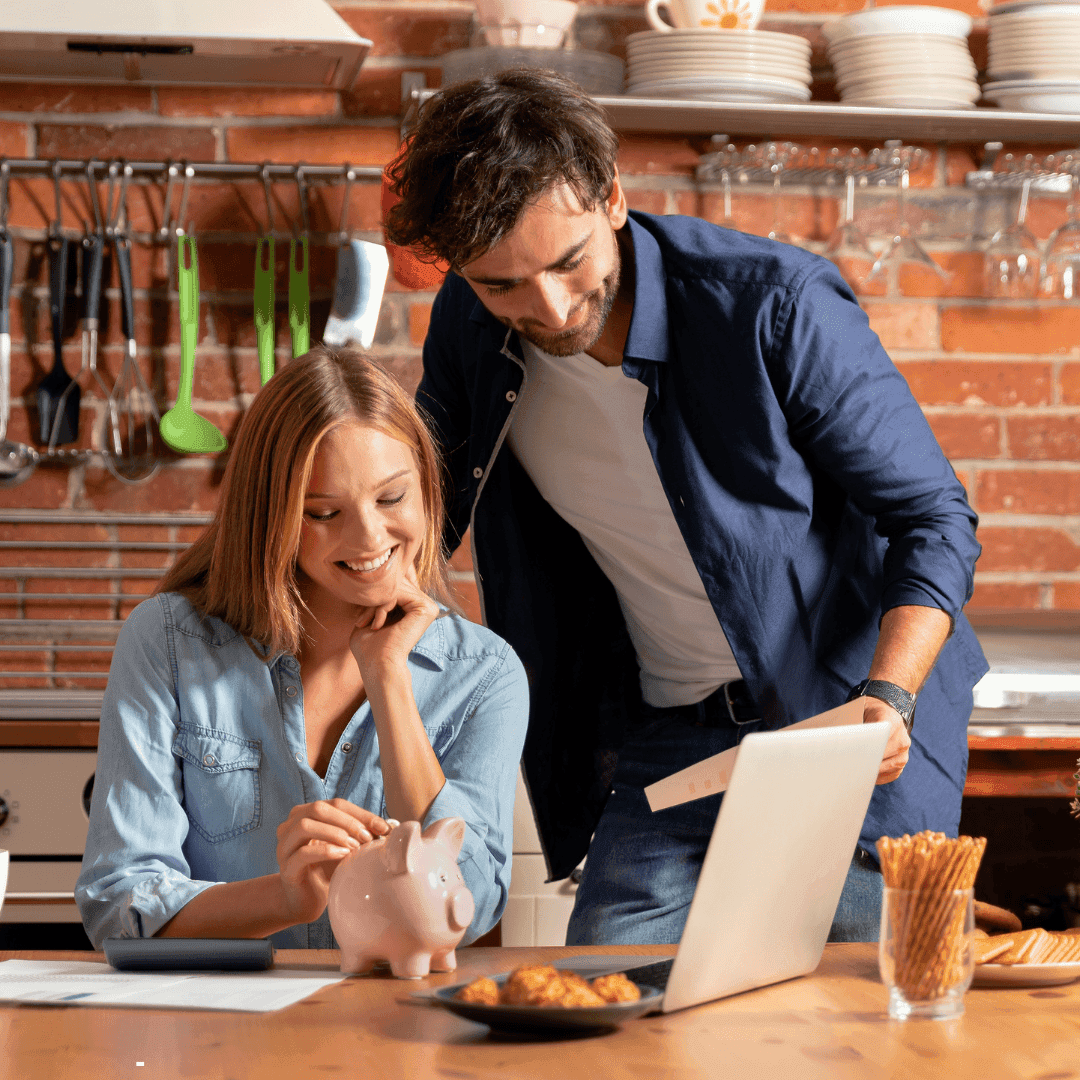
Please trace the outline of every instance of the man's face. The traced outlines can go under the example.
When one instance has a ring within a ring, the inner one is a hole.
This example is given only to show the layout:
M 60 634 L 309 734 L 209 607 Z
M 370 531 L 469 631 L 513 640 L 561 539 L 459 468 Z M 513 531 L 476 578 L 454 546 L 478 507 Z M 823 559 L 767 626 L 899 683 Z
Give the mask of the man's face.
M 465 265 L 461 272 L 486 308 L 501 322 L 550 355 L 567 356 L 590 349 L 600 337 L 619 288 L 620 260 L 615 231 L 626 223 L 626 202 L 616 175 L 611 197 L 591 211 L 584 210 L 572 190 L 564 183 L 558 184 L 525 209 L 511 233 L 475 260 Z

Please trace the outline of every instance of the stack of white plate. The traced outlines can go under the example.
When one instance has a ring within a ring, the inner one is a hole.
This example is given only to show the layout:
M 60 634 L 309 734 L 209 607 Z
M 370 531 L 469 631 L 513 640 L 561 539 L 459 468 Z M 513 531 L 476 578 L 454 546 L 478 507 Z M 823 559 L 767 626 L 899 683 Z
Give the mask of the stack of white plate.
M 845 104 L 891 108 L 971 108 L 980 96 L 975 64 L 966 43 L 973 19 L 961 12 L 946 8 L 906 5 L 872 8 L 838 18 L 823 25 L 829 59 L 833 65 L 842 100 Z
M 805 38 L 792 34 L 767 31 L 727 29 L 675 29 L 669 32 L 648 31 L 635 33 L 627 37 L 627 94 L 632 96 L 739 102 L 798 103 L 810 99 L 810 44 Z
M 1080 112 L 1080 4 L 1045 0 L 1010 0 L 994 6 L 990 12 L 988 81 L 983 95 L 1003 108 L 1023 111 Z

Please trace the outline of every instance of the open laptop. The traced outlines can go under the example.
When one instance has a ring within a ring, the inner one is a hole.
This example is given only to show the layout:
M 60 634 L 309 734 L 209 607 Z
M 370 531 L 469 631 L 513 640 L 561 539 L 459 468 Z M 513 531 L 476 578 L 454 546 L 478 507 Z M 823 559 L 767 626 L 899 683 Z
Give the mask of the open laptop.
M 661 1011 L 665 1013 L 809 973 L 820 961 L 873 790 L 889 733 L 888 724 L 876 723 L 812 729 L 748 734 L 740 744 L 732 776 L 720 808 L 676 956 L 656 962 L 642 956 L 585 956 L 557 961 L 559 967 L 571 968 L 590 978 L 599 973 L 626 971 L 633 981 L 663 989 Z

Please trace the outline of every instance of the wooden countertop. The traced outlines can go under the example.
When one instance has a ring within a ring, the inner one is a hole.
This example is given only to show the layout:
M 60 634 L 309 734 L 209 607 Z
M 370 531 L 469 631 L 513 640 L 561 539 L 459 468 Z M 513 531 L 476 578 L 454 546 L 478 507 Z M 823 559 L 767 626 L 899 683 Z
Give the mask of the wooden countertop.
M 673 946 L 572 949 L 473 948 L 460 951 L 458 973 L 402 982 L 388 976 L 351 978 L 282 1011 L 262 1014 L 0 1004 L 0 1033 L 5 1075 L 24 1078 L 194 1076 L 293 1080 L 318 1076 L 372 1076 L 385 1080 L 424 1078 L 674 1080 L 720 1077 L 876 1078 L 918 1077 L 922 1080 L 1008 1080 L 1074 1076 L 1080 1035 L 1080 983 L 1043 989 L 970 989 L 964 1017 L 949 1021 L 889 1021 L 885 1012 L 885 990 L 877 976 L 876 945 L 828 945 L 818 970 L 811 975 L 672 1014 L 640 1018 L 611 1033 L 573 1038 L 538 1039 L 494 1036 L 486 1028 L 409 998 L 412 991 L 582 952 L 672 955 Z M 278 966 L 337 970 L 337 952 L 279 951 Z M 100 953 L 0 952 L 0 959 L 103 959 Z

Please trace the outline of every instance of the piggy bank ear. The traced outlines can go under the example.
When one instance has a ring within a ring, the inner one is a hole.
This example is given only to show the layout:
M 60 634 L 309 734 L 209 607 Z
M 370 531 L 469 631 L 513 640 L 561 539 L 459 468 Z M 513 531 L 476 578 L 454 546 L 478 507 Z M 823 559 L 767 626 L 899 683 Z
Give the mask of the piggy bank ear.
M 416 872 L 421 846 L 421 825 L 415 821 L 407 821 L 395 827 L 388 836 L 385 851 L 385 860 L 388 871 L 391 875 Z
M 436 840 L 440 841 L 450 848 L 455 858 L 457 857 L 463 844 L 466 826 L 465 821 L 459 817 L 448 817 L 437 821 L 430 825 L 423 835 L 425 839 Z

